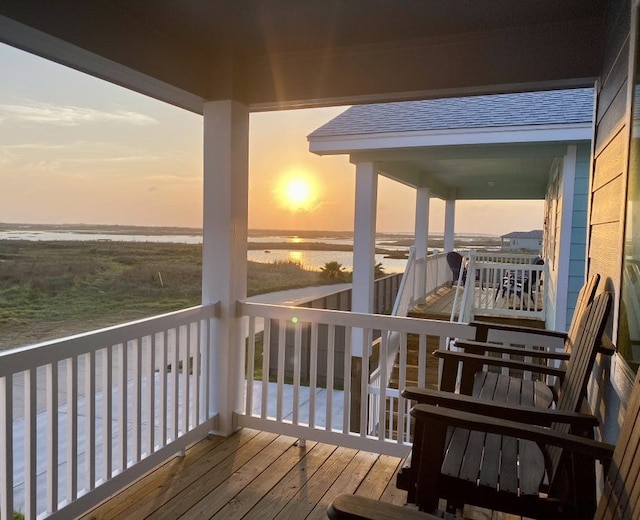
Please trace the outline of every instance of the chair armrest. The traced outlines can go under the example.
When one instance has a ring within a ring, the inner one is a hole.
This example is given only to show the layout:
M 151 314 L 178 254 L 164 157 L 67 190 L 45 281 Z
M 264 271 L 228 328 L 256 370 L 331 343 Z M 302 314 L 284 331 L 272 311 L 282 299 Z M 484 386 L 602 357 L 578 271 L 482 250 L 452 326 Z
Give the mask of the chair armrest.
M 499 344 L 481 342 L 470 340 L 455 340 L 455 346 L 459 348 L 468 349 L 472 350 L 472 353 L 488 352 L 499 353 L 505 353 L 514 355 L 527 356 L 542 359 L 550 359 L 567 360 L 571 357 L 569 353 L 562 351 L 553 351 L 520 347 L 512 347 Z
M 569 424 L 578 431 L 583 431 L 599 426 L 599 421 L 595 416 L 586 414 L 502 403 L 465 395 L 455 394 L 417 387 L 407 387 L 401 392 L 404 398 L 414 400 L 421 404 L 435 405 L 452 410 L 462 411 L 497 418 L 509 419 L 513 421 L 550 427 L 553 422 Z
M 496 357 L 491 357 L 480 354 L 474 354 L 463 352 L 459 352 L 447 350 L 438 350 L 433 352 L 437 357 L 463 362 L 473 362 L 477 365 L 497 366 L 522 370 L 537 373 L 562 377 L 565 375 L 565 370 L 561 368 L 552 367 L 545 365 L 540 365 Z M 528 353 L 520 355 L 530 355 Z
M 579 436 L 559 432 L 543 427 L 473 413 L 425 404 L 417 404 L 410 413 L 419 421 L 434 421 L 451 426 L 465 428 L 470 430 L 503 435 L 520 439 L 530 440 L 539 444 L 557 446 L 570 451 L 588 455 L 593 459 L 608 462 L 612 457 L 615 446 Z
M 534 334 L 551 337 L 556 337 L 564 340 L 568 337 L 566 332 L 542 329 L 520 326 L 510 325 L 472 320 L 469 325 L 475 326 L 479 333 L 478 338 L 482 338 L 481 334 L 484 334 L 485 339 L 488 330 L 497 330 L 522 333 Z
M 332 520 L 440 520 L 440 518 L 430 514 L 422 512 L 406 507 L 388 503 L 373 499 L 359 496 L 342 494 L 336 497 L 332 502 L 327 511 L 328 517 Z

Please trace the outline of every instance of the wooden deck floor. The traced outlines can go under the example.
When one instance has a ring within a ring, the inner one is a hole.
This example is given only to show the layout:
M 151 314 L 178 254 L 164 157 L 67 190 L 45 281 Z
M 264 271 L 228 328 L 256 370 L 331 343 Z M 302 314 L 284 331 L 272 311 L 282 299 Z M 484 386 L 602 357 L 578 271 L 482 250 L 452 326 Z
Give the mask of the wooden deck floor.
M 341 493 L 351 493 L 404 505 L 406 493 L 395 488 L 395 475 L 403 460 L 398 458 L 308 441 L 305 447 L 300 446 L 295 438 L 247 429 L 243 429 L 228 438 L 210 437 L 191 446 L 182 457 L 175 457 L 152 471 L 81 518 L 85 520 L 112 519 L 234 519 L 281 520 L 326 519 L 326 508 L 333 498 Z M 464 517 L 482 520 L 515 518 L 510 516 L 500 516 L 484 510 L 466 510 Z
M 304 448 L 293 438 L 244 428 L 229 438 L 211 437 L 196 443 L 184 455 L 170 460 L 83 517 L 85 519 L 207 519 L 324 519 L 326 508 L 332 499 L 340 493 L 355 493 L 400 504 L 404 504 L 406 493 L 395 489 L 395 474 L 402 459 L 307 441 Z

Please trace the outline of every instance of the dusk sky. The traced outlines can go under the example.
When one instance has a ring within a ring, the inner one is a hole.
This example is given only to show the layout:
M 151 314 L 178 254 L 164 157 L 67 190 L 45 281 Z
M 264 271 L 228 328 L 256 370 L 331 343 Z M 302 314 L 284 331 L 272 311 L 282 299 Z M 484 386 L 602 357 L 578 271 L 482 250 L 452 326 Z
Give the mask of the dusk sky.
M 2 78 L 0 82 L 0 222 L 31 223 L 70 223 L 200 227 L 202 223 L 202 117 L 48 61 L 0 43 Z M 318 157 L 308 151 L 307 135 L 345 109 L 345 107 L 251 114 L 249 228 L 316 230 L 352 230 L 355 170 L 346 156 Z M 502 234 L 516 230 L 540 229 L 542 225 L 542 201 L 464 202 L 456 204 L 456 232 Z M 415 191 L 381 177 L 379 185 L 378 232 L 413 231 Z M 444 203 L 432 199 L 430 227 L 433 232 L 443 232 Z

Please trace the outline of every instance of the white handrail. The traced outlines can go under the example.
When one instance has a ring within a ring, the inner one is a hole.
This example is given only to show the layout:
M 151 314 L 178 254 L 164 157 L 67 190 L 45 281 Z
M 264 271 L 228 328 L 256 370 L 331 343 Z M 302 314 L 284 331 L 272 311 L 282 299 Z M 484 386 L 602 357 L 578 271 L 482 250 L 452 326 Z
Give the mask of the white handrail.
M 472 251 L 466 256 L 466 281 L 463 288 L 461 282 L 464 275 L 462 268 L 455 296 L 451 316 L 451 321 L 467 322 L 473 319 L 475 315 L 544 319 L 547 298 L 548 284 L 544 283 L 547 271 L 546 265 L 538 265 L 531 262 L 531 258 L 539 258 L 529 255 L 476 253 Z
M 271 305 L 245 302 L 240 305 L 241 314 L 249 317 L 249 330 L 256 330 L 256 321 L 264 321 L 264 336 L 249 333 L 246 363 L 246 391 L 245 410 L 238 418 L 238 425 L 325 442 L 397 456 L 407 455 L 409 447 L 408 403 L 387 386 L 389 361 L 387 336 L 391 333 L 399 335 L 400 358 L 405 360 L 400 366 L 399 381 L 406 381 L 406 337 L 412 333 L 418 337 L 422 358 L 426 355 L 427 338 L 433 336 L 439 341 L 446 337 L 474 338 L 476 330 L 470 325 L 423 319 Z M 379 376 L 372 383 L 369 378 L 370 352 L 361 359 L 360 379 L 352 380 L 352 368 L 351 333 L 353 329 L 362 329 L 364 337 L 371 337 L 374 331 L 380 331 L 380 357 Z M 361 396 L 359 410 L 353 407 L 352 395 Z M 274 336 L 290 338 L 281 349 Z M 272 364 L 270 352 L 271 348 L 278 348 L 277 361 Z M 360 430 L 352 428 L 352 424 L 363 425 Z
M 211 372 L 209 351 L 217 305 L 206 305 L 93 332 L 0 353 L 0 501 L 0 516 L 11 519 L 14 510 L 21 510 L 27 519 L 45 515 L 62 518 L 74 516 L 67 508 L 72 507 L 74 512 L 86 510 L 109 496 L 123 485 L 134 480 L 159 463 L 204 435 L 214 426 L 209 394 Z M 37 388 L 47 388 L 44 398 L 37 396 Z
M 401 280 L 396 298 L 391 314 L 394 316 L 406 316 L 411 303 L 415 296 L 415 272 L 416 268 L 415 247 L 411 247 L 403 276 Z

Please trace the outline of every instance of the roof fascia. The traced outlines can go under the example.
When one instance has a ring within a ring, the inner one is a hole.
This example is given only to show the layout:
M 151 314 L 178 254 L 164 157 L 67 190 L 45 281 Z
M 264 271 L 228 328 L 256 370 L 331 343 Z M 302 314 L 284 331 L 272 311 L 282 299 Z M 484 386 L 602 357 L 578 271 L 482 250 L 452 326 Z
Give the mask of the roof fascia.
M 589 141 L 591 137 L 592 123 L 573 123 L 567 124 L 534 125 L 453 129 L 422 131 L 378 133 L 376 134 L 359 134 L 336 136 L 308 136 L 309 150 L 319 155 L 339 154 L 373 150 L 441 146 L 488 144 Z

